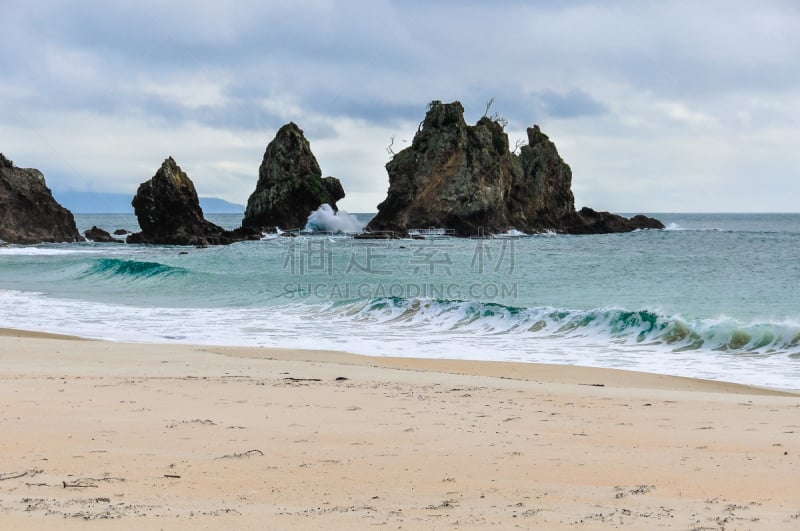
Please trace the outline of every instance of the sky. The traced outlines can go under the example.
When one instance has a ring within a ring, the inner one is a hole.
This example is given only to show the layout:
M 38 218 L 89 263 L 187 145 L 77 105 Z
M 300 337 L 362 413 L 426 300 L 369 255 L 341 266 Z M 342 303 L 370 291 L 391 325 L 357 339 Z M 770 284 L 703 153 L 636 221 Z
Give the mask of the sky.
M 543 1 L 237 0 L 0 0 L 0 150 L 18 166 L 40 168 L 57 198 L 60 191 L 135 193 L 137 186 L 151 177 L 165 158 L 172 155 L 194 183 L 198 193 L 244 204 L 254 189 L 263 152 L 281 125 L 294 120 L 305 132 L 324 174 L 339 177 L 348 195 L 338 206 L 352 212 L 373 212 L 386 195 L 390 141 L 395 152 L 409 144 L 430 100 L 462 101 L 468 123 L 476 123 L 493 97 L 490 113 L 506 118 L 510 146 L 526 138 L 525 129 L 537 123 L 572 169 L 576 205 L 617 212 L 797 212 L 800 189 L 800 3 L 791 0 L 725 1 Z

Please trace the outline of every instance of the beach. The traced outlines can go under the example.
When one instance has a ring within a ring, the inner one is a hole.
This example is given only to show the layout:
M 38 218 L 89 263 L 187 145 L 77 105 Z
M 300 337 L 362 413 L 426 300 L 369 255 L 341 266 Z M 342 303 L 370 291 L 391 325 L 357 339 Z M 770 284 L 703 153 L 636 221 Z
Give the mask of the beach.
M 523 363 L 368 357 L 325 351 L 108 342 L 4 329 L 0 337 L 0 420 L 2 427 L 0 478 L 0 524 L 9 529 L 82 529 L 91 524 L 104 529 L 154 528 L 317 529 L 510 529 L 796 529 L 800 524 L 800 395 L 740 385 L 618 370 Z

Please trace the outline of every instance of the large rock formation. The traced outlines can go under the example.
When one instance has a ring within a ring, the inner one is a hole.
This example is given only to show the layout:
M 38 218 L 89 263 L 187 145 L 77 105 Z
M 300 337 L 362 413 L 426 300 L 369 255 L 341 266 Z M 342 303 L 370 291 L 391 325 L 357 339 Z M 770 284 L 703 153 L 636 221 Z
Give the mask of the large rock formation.
M 345 193 L 339 180 L 333 177 L 322 178 L 322 172 L 301 129 L 295 123 L 289 123 L 280 128 L 274 140 L 268 144 L 259 170 L 259 177 L 256 188 L 249 198 L 242 226 L 247 227 L 272 230 L 276 227 L 285 229 L 305 228 L 307 217 L 321 205 L 326 203 L 336 210 L 336 202 L 344 197 Z
M 153 177 L 140 185 L 132 202 L 138 221 L 142 231 L 128 236 L 127 243 L 167 244 L 172 245 L 211 245 L 228 244 L 245 239 L 258 238 L 260 234 L 244 230 L 228 231 L 208 221 L 204 217 L 194 185 L 186 173 L 182 171 L 173 158 L 168 157 Z
M 485 116 L 473 126 L 466 125 L 463 106 L 458 102 L 447 104 L 435 101 L 431 103 L 425 118 L 410 147 L 396 154 L 386 166 L 389 177 L 389 188 L 386 200 L 378 206 L 378 214 L 366 227 L 371 231 L 390 231 L 403 236 L 411 229 L 435 227 L 453 229 L 456 235 L 463 236 L 505 232 L 512 229 L 530 233 L 548 230 L 575 234 L 631 231 L 640 228 L 664 228 L 659 221 L 643 216 L 637 216 L 629 220 L 618 215 L 586 209 L 576 212 L 571 187 L 571 169 L 559 156 L 555 146 L 537 125 L 528 129 L 528 145 L 522 147 L 519 155 L 510 152 L 507 136 L 501 124 Z
M 0 240 L 10 243 L 23 244 L 32 244 L 46 242 L 70 242 L 83 241 L 76 226 L 72 213 L 60 205 L 54 198 L 51 191 L 46 184 L 43 174 L 35 169 L 16 168 L 4 155 L 0 154 Z

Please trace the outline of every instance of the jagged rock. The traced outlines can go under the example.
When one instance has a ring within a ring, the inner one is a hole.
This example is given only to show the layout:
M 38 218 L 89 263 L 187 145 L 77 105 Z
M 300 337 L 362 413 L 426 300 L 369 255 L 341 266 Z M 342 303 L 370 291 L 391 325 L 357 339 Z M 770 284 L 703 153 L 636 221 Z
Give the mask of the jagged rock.
M 463 106 L 458 102 L 444 104 L 434 100 L 430 105 L 425 118 L 410 147 L 396 154 L 386 166 L 389 177 L 389 188 L 386 199 L 378 207 L 378 213 L 366 228 L 370 231 L 391 231 L 401 236 L 407 235 L 409 230 L 436 227 L 451 229 L 459 236 L 470 236 L 485 233 L 501 233 L 513 229 L 529 233 L 549 230 L 570 233 L 609 232 L 629 231 L 638 228 L 664 228 L 659 221 L 642 216 L 629 220 L 611 213 L 598 213 L 588 208 L 576 213 L 571 188 L 571 169 L 560 157 L 555 146 L 537 125 L 527 130 L 529 144 L 522 147 L 519 155 L 510 152 L 507 136 L 500 123 L 485 116 L 473 126 L 466 125 Z
M 257 239 L 261 234 L 246 230 L 228 231 L 208 221 L 204 217 L 194 185 L 187 175 L 182 171 L 173 158 L 168 157 L 153 177 L 140 185 L 132 202 L 138 221 L 142 231 L 128 236 L 127 243 L 139 243 L 200 246 L 228 244 L 245 239 Z
M 16 168 L 4 155 L 0 154 L 0 240 L 10 243 L 21 244 L 32 244 L 46 242 L 75 242 L 83 240 L 76 226 L 72 213 L 57 202 L 46 184 L 43 174 L 35 169 Z
M 478 234 L 481 230 L 494 231 L 509 224 L 505 209 L 499 209 L 512 185 L 514 174 L 521 172 L 521 163 L 508 152 L 508 141 L 500 125 L 488 119 L 483 119 L 472 127 L 466 125 L 463 115 L 464 110 L 460 103 L 443 104 L 434 101 L 410 147 L 396 154 L 386 166 L 389 177 L 389 191 L 386 200 L 378 206 L 378 214 L 368 225 L 370 231 L 394 231 L 404 235 L 411 228 L 445 227 L 454 230 L 457 235 Z
M 559 226 L 564 218 L 575 212 L 574 197 L 571 190 L 572 178 L 571 168 L 559 155 L 555 144 L 535 125 L 527 129 L 528 145 L 521 146 L 519 158 L 522 164 L 522 175 L 515 180 L 509 199 L 509 208 L 512 213 L 510 221 L 514 224 L 537 230 L 545 230 Z
M 85 231 L 84 236 L 87 240 L 98 243 L 121 243 L 121 240 L 114 238 L 111 234 L 104 230 L 96 226 L 92 226 L 92 228 Z
M 280 128 L 275 137 L 267 146 L 259 171 L 259 179 L 255 190 L 249 198 L 242 225 L 246 227 L 273 230 L 276 226 L 285 229 L 305 228 L 307 217 L 321 205 L 326 203 L 336 210 L 336 202 L 345 195 L 341 182 L 333 177 L 322 178 L 322 172 L 301 129 L 295 123 L 289 123 Z
M 330 197 L 330 201 L 322 201 L 320 205 L 324 203 L 330 204 L 334 211 L 338 211 L 337 202 L 345 197 L 345 192 L 340 180 L 337 178 L 331 176 L 327 176 L 322 179 L 324 187 Z

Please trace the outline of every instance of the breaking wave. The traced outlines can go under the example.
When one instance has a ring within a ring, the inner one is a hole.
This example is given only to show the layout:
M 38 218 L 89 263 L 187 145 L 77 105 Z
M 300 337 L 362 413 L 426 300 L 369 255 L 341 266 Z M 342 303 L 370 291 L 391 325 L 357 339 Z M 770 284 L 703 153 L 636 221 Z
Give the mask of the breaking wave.
M 547 307 L 519 307 L 471 301 L 387 297 L 346 302 L 300 303 L 221 308 L 184 305 L 169 291 L 164 306 L 121 304 L 117 301 L 93 302 L 68 298 L 51 298 L 44 294 L 0 289 L 0 307 L 12 309 L 3 316 L 4 326 L 119 341 L 154 342 L 316 349 L 321 348 L 370 355 L 377 355 L 551 363 L 607 367 L 730 381 L 786 389 L 800 389 L 800 323 L 786 321 L 742 322 L 727 318 L 690 320 L 654 311 L 611 308 L 576 310 Z M 106 264 L 108 271 L 145 270 L 149 274 L 176 274 L 166 265 Z M 138 290 L 141 286 L 138 281 L 131 285 Z
M 786 322 L 759 322 L 745 323 L 727 318 L 689 320 L 652 311 L 609 308 L 586 310 L 559 309 L 550 307 L 527 308 L 469 301 L 394 298 L 386 297 L 369 301 L 332 305 L 322 311 L 327 318 L 365 323 L 380 323 L 418 330 L 442 331 L 483 335 L 511 335 L 519 338 L 586 339 L 608 344 L 664 346 L 675 352 L 693 350 L 709 350 L 733 353 L 754 354 L 786 353 L 800 355 L 800 323 Z
M 132 278 L 143 278 L 162 277 L 174 275 L 182 275 L 188 272 L 185 269 L 154 262 L 106 258 L 96 260 L 84 273 L 83 277 L 92 276 L 96 275 L 107 278 L 114 278 L 119 277 L 131 279 Z

